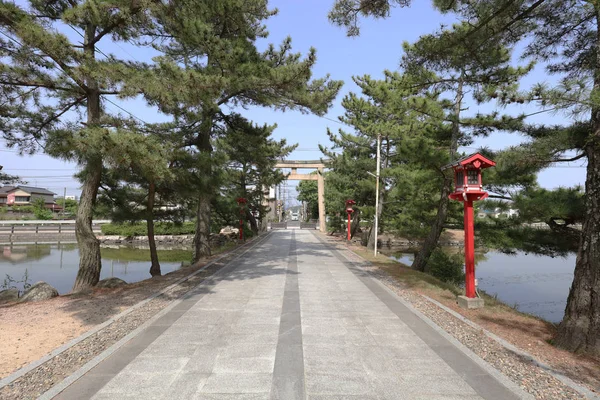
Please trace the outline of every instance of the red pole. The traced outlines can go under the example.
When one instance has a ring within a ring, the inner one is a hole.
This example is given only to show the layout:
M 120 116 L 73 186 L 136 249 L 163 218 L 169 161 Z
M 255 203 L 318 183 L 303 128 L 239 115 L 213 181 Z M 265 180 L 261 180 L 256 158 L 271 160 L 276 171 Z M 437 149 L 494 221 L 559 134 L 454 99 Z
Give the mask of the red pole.
M 473 204 L 472 200 L 464 201 L 464 220 L 465 242 L 465 281 L 466 297 L 471 298 L 476 298 L 475 285 L 475 276 L 474 253 L 474 227 Z
M 243 209 L 241 209 L 240 212 L 240 220 L 239 235 L 239 239 L 242 240 L 243 240 Z
M 347 233 L 347 240 L 350 241 L 351 239 L 351 214 L 350 212 L 346 213 L 348 214 Z

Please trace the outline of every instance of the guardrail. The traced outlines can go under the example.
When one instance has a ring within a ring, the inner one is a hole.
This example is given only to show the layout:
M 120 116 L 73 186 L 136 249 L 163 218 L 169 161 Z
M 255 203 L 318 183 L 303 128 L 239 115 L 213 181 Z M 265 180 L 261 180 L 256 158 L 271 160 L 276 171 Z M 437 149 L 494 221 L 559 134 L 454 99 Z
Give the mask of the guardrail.
M 51 233 L 66 234 L 75 234 L 75 220 L 57 221 L 49 221 L 31 220 L 29 221 L 0 221 L 0 235 L 30 234 L 47 234 Z M 101 232 L 101 225 L 112 222 L 108 220 L 96 220 L 91 222 L 93 231 L 97 232 Z
M 315 222 L 301 222 L 300 225 L 300 229 L 318 229 L 318 224 Z
M 271 225 L 271 229 L 287 229 L 287 222 L 271 222 L 270 227 Z

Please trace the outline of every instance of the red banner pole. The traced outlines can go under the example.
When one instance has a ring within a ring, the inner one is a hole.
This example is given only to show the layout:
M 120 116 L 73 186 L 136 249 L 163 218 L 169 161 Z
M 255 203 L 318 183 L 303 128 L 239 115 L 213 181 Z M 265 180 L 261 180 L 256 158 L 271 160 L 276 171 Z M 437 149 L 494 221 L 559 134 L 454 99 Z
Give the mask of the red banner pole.
M 474 226 L 473 203 L 472 199 L 464 202 L 464 220 L 465 242 L 465 285 L 466 297 L 471 298 L 476 298 L 475 283 L 474 247 Z
M 346 213 L 348 214 L 347 233 L 347 240 L 350 241 L 351 239 L 351 214 L 350 212 Z
M 243 240 L 243 210 L 241 210 L 240 213 L 240 220 L 239 235 L 239 239 L 242 240 Z

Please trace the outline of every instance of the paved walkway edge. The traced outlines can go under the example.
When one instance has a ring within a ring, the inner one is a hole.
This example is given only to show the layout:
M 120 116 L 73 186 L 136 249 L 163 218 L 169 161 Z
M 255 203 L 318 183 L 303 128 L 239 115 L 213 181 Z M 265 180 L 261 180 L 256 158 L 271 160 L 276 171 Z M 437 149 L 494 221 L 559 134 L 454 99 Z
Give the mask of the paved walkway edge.
M 600 400 L 600 396 L 584 386 L 577 383 L 570 378 L 556 371 L 550 366 L 538 360 L 533 356 L 510 343 L 504 339 L 493 333 L 439 302 L 425 295 L 421 294 L 424 298 L 468 325 L 483 332 L 487 336 L 497 342 L 508 350 L 513 352 L 526 359 L 530 362 L 542 369 L 566 385 L 588 397 L 591 400 Z
M 370 262 L 354 252 L 351 253 L 362 259 L 362 262 L 356 262 L 351 260 L 345 255 L 343 251 L 336 249 L 342 257 L 346 259 L 349 264 L 359 267 L 361 271 L 365 273 L 379 286 L 395 298 L 424 322 L 438 333 L 494 378 L 502 385 L 521 399 L 526 400 L 535 400 L 534 396 L 526 392 L 514 382 L 490 365 L 468 348 L 436 324 L 430 319 L 414 307 L 410 303 L 403 299 L 368 271 L 362 268 L 363 265 L 370 265 Z M 318 234 L 314 234 L 322 240 L 323 240 Z M 345 251 L 352 251 L 346 248 Z

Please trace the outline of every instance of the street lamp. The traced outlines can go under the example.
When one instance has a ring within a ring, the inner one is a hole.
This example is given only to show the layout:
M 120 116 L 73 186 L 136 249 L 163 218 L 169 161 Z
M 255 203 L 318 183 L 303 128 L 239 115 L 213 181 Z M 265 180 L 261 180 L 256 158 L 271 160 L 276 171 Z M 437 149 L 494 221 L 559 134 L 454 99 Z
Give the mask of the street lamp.
M 380 159 L 381 145 L 381 134 L 378 134 L 377 137 L 376 162 L 376 174 L 367 171 L 368 174 L 376 178 L 376 200 L 375 204 L 374 233 L 374 257 L 377 257 L 378 239 L 378 225 L 379 219 L 378 215 L 379 203 L 379 193 L 380 173 L 380 169 L 381 163 Z
M 475 279 L 474 248 L 474 228 L 473 201 L 481 200 L 488 197 L 488 193 L 482 189 L 481 170 L 487 168 L 495 166 L 495 162 L 478 153 L 476 153 L 461 158 L 443 167 L 442 170 L 453 169 L 455 177 L 455 187 L 454 192 L 449 195 L 449 199 L 464 202 L 465 262 L 465 296 L 459 296 L 458 301 L 459 305 L 464 308 L 478 308 L 483 307 L 483 299 L 476 298 Z
M 241 197 L 237 199 L 237 202 L 240 208 L 240 216 L 239 235 L 239 239 L 243 241 L 243 219 L 245 212 L 245 207 L 244 207 L 247 202 L 246 198 Z
M 357 203 L 353 200 L 347 200 L 346 203 L 346 211 L 348 216 L 347 229 L 347 240 L 350 241 L 351 239 L 351 216 L 354 211 L 353 206 L 353 205 Z

